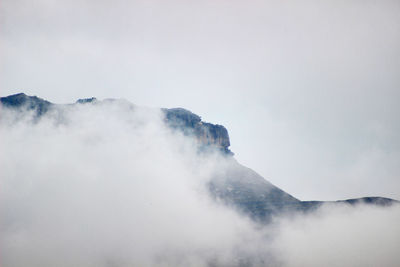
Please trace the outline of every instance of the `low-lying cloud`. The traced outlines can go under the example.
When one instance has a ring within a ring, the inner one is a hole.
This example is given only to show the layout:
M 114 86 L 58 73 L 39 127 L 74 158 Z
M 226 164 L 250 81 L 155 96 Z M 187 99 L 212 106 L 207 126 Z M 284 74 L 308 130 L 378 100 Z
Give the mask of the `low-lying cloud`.
M 398 206 L 388 208 L 365 206 L 352 207 L 344 205 L 340 206 L 332 206 L 327 204 L 315 213 L 289 220 L 281 220 L 274 246 L 283 258 L 286 266 L 398 266 L 400 261 L 398 253 L 400 246 L 400 228 L 398 222 L 400 218 L 400 210 Z
M 210 200 L 205 185 L 222 164 L 215 164 L 227 159 L 217 153 L 198 154 L 194 140 L 168 129 L 163 122 L 162 113 L 157 109 L 139 108 L 123 101 L 107 101 L 96 104 L 66 106 L 35 121 L 34 114 L 25 115 L 2 109 L 0 123 L 0 262 L 1 266 L 218 266 L 394 266 L 400 262 L 397 251 L 400 247 L 399 208 L 343 207 L 325 207 L 310 215 L 287 218 L 278 218 L 271 224 L 263 227 L 240 215 L 233 210 Z

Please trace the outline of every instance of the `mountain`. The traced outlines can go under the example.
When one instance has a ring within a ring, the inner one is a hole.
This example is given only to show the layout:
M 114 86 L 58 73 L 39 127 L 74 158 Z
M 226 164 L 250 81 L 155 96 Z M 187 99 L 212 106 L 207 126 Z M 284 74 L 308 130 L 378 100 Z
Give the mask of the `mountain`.
M 20 94 L 11 95 L 7 97 L 2 97 L 0 98 L 0 102 L 4 107 L 16 109 L 22 108 L 26 108 L 27 110 L 31 110 L 35 111 L 36 115 L 36 116 L 40 116 L 44 114 L 50 109 L 53 104 L 36 96 L 28 96 L 23 93 L 18 93 Z
M 220 172 L 216 173 L 206 186 L 211 196 L 214 200 L 229 206 L 259 222 L 264 223 L 269 222 L 274 215 L 285 213 L 304 212 L 312 211 L 326 203 L 333 204 L 344 203 L 350 205 L 356 205 L 362 203 L 383 206 L 387 206 L 399 202 L 392 199 L 380 197 L 370 197 L 326 202 L 322 201 L 301 201 L 272 184 L 254 171 L 240 164 L 235 160 L 233 152 L 229 150 L 230 142 L 227 129 L 223 126 L 202 121 L 201 117 L 183 108 L 162 108 L 161 111 L 164 116 L 164 123 L 170 128 L 194 139 L 198 145 L 199 153 L 205 153 L 209 150 L 220 152 L 226 160 L 220 163 Z M 79 99 L 73 104 L 63 105 L 55 104 L 40 98 L 22 93 L 0 98 L 0 103 L 3 108 L 11 109 L 22 112 L 27 111 L 33 113 L 34 120 L 38 120 L 45 114 L 62 106 L 87 105 L 97 104 L 116 100 L 111 99 L 100 101 L 95 98 Z M 133 109 L 134 105 L 124 100 L 124 103 Z

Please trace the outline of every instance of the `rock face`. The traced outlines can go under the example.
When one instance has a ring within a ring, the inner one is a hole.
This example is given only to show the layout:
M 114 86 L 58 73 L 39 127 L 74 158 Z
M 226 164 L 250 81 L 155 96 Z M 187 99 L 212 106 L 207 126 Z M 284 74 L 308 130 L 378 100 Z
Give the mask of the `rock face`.
M 171 128 L 196 139 L 199 145 L 200 150 L 215 149 L 221 151 L 226 160 L 221 165 L 220 172 L 216 174 L 207 185 L 211 196 L 215 200 L 231 207 L 242 213 L 247 215 L 257 222 L 265 223 L 269 222 L 274 215 L 286 212 L 308 212 L 316 209 L 325 203 L 333 204 L 342 203 L 353 205 L 363 203 L 384 206 L 391 205 L 399 201 L 386 198 L 376 197 L 369 197 L 336 201 L 325 202 L 321 201 L 301 201 L 287 193 L 270 183 L 261 176 L 252 170 L 239 164 L 234 158 L 232 153 L 229 149 L 230 144 L 228 132 L 224 126 L 203 122 L 199 116 L 187 110 L 180 108 L 173 108 L 171 109 L 161 109 L 164 114 L 164 121 Z M 0 102 L 3 107 L 23 111 L 33 111 L 37 118 L 54 108 L 61 105 L 53 104 L 35 96 L 28 96 L 23 93 L 0 98 Z M 80 99 L 74 104 L 81 104 L 98 103 L 99 101 L 94 98 Z M 124 102 L 126 104 L 133 108 L 133 104 Z M 114 100 L 104 100 L 109 102 Z
M 204 122 L 201 121 L 201 117 L 185 109 L 181 108 L 174 108 L 170 109 L 161 109 L 165 115 L 165 120 L 168 125 L 172 128 L 181 131 L 186 135 L 190 135 L 195 137 L 200 146 L 205 149 L 211 146 L 216 148 L 228 155 L 234 155 L 229 149 L 230 144 L 228 132 L 225 127 L 221 125 Z
M 91 98 L 79 99 L 75 102 L 79 104 L 92 103 L 98 100 L 94 97 Z
M 165 116 L 165 121 L 169 127 L 180 131 L 187 135 L 195 137 L 201 149 L 206 149 L 211 147 L 216 148 L 227 155 L 234 155 L 229 149 L 230 143 L 227 129 L 221 125 L 208 123 L 201 120 L 201 117 L 183 108 L 177 108 L 167 109 L 163 108 L 161 109 Z M 39 117 L 49 111 L 53 107 L 58 106 L 46 100 L 39 98 L 36 96 L 28 96 L 23 93 L 21 93 L 0 98 L 0 103 L 5 107 L 16 109 L 25 109 L 35 112 L 36 116 Z M 94 96 L 90 98 L 80 99 L 76 100 L 76 104 L 85 104 L 99 102 Z M 107 101 L 112 101 L 112 99 L 108 99 Z
M 47 112 L 51 107 L 53 104 L 47 101 L 42 99 L 35 96 L 27 96 L 27 95 L 23 93 L 19 93 L 19 94 L 12 95 L 5 97 L 1 97 L 0 99 L 0 103 L 5 107 L 16 109 L 21 109 L 25 108 L 27 110 L 34 111 L 36 114 L 36 116 L 40 116 Z

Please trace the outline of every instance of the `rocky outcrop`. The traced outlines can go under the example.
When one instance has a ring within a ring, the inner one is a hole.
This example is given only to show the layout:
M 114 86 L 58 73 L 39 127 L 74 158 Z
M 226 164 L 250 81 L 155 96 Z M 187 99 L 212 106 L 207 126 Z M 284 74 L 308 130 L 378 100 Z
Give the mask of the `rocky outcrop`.
M 195 137 L 201 149 L 216 148 L 221 151 L 227 155 L 234 155 L 229 149 L 230 143 L 228 132 L 226 128 L 221 125 L 208 123 L 201 120 L 201 117 L 185 109 L 181 108 L 173 108 L 171 109 L 162 109 L 165 116 L 165 120 L 168 125 L 172 128 L 181 131 L 186 135 L 193 136 Z
M 29 96 L 23 93 L 19 93 L 19 94 L 12 95 L 5 97 L 1 97 L 0 100 L 1 105 L 5 107 L 16 109 L 25 109 L 30 111 L 34 111 L 36 116 L 38 117 L 42 115 L 48 111 L 53 105 L 51 102 L 42 99 L 37 97 L 38 96 Z
M 195 137 L 198 143 L 200 150 L 216 149 L 222 152 L 226 155 L 234 155 L 229 149 L 230 143 L 227 129 L 221 125 L 204 122 L 201 119 L 201 117 L 183 108 L 173 108 L 169 109 L 163 108 L 162 111 L 165 117 L 166 124 L 173 129 L 179 130 L 186 135 Z M 5 107 L 16 109 L 26 109 L 34 112 L 37 118 L 49 111 L 52 107 L 60 106 L 35 96 L 29 96 L 23 93 L 22 93 L 0 98 L 0 103 Z M 99 101 L 94 97 L 89 98 L 79 99 L 74 104 L 91 104 L 114 101 L 112 99 L 108 99 L 103 101 Z
M 90 98 L 79 99 L 75 102 L 78 104 L 81 104 L 92 103 L 98 100 L 94 97 L 92 97 Z

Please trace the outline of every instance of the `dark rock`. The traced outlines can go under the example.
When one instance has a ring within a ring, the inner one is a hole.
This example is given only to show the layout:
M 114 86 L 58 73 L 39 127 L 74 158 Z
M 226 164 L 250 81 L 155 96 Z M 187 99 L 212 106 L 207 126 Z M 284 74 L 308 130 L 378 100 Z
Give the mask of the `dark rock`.
M 94 97 L 89 98 L 79 99 L 75 102 L 78 104 L 82 104 L 95 102 L 98 100 Z
M 16 109 L 22 109 L 33 110 L 36 112 L 36 116 L 38 117 L 42 115 L 48 111 L 51 107 L 53 104 L 36 96 L 27 96 L 27 95 L 23 93 L 19 93 L 19 94 L 12 95 L 5 97 L 1 97 L 0 100 L 1 105 L 5 107 Z
M 225 127 L 221 125 L 208 123 L 201 120 L 201 117 L 187 110 L 182 108 L 178 108 L 166 109 L 162 109 L 165 116 L 165 121 L 170 128 L 176 129 L 182 132 L 186 135 L 193 136 L 197 139 L 200 149 L 204 150 L 211 147 L 216 148 L 221 151 L 226 155 L 234 155 L 229 149 L 230 143 L 228 132 Z
M 197 124 L 201 122 L 201 117 L 185 109 L 181 108 L 173 108 L 169 109 L 163 108 L 162 111 L 164 112 L 166 120 L 168 123 L 170 127 L 174 128 L 183 129 L 181 130 L 193 129 Z

